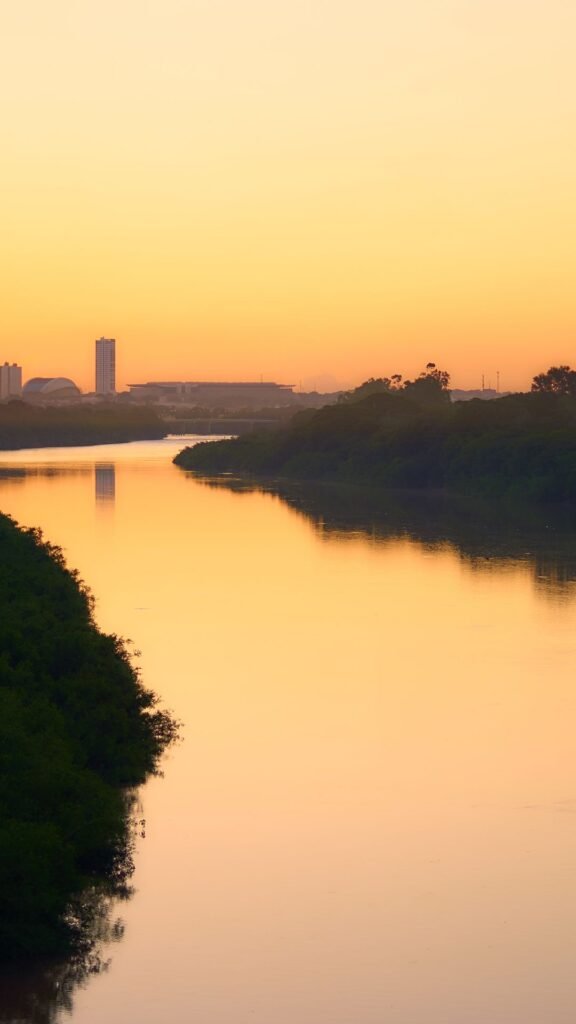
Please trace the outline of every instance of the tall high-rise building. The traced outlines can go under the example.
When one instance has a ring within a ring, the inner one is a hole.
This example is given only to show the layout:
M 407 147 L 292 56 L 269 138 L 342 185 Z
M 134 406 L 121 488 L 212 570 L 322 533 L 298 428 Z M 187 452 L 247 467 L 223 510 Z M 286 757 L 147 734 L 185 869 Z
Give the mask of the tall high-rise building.
M 0 400 L 4 400 L 12 398 L 22 398 L 22 368 L 15 363 L 11 364 L 5 362 L 0 368 Z
M 102 337 L 95 342 L 95 353 L 96 357 L 95 362 L 95 388 L 96 394 L 103 395 L 114 395 L 116 391 L 115 374 L 115 339 L 110 339 Z

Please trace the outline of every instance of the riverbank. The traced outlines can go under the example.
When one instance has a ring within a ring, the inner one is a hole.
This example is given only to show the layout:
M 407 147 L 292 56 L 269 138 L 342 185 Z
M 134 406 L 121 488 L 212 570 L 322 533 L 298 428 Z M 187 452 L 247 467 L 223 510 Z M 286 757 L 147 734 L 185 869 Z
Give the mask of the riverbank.
M 156 770 L 162 752 L 175 735 L 176 725 L 168 713 L 157 708 L 157 697 L 143 686 L 121 638 L 101 633 L 94 623 L 92 597 L 76 573 L 67 569 L 61 551 L 43 540 L 39 531 L 21 529 L 7 516 L 0 516 L 0 789 L 0 961 L 68 952 L 81 937 L 85 915 L 95 908 L 98 891 L 124 891 L 130 871 L 132 789 Z
M 49 447 L 64 447 L 120 443 L 132 441 L 160 439 L 167 435 L 168 428 L 153 409 L 145 406 L 130 406 L 117 404 L 71 405 L 52 407 L 38 407 L 19 401 L 14 401 L 0 405 L 0 451 Z
M 444 490 L 484 497 L 506 497 L 531 501 L 576 502 L 576 400 L 552 394 L 519 394 L 488 402 L 422 404 L 405 394 L 379 393 L 360 400 L 300 414 L 287 427 L 271 432 L 258 432 L 235 439 L 204 444 L 182 450 L 173 461 L 181 467 L 204 475 L 235 474 L 246 477 L 354 484 L 385 489 Z

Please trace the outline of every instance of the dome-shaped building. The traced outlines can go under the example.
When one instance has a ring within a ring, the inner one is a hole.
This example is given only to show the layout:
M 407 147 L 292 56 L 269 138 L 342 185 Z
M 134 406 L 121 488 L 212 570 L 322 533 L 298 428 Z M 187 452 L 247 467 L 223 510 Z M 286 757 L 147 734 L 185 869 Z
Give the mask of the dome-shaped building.
M 63 377 L 56 377 L 48 378 L 36 377 L 29 380 L 23 387 L 22 396 L 24 400 L 41 403 L 53 401 L 72 401 L 81 397 L 81 393 L 79 389 L 71 379 Z

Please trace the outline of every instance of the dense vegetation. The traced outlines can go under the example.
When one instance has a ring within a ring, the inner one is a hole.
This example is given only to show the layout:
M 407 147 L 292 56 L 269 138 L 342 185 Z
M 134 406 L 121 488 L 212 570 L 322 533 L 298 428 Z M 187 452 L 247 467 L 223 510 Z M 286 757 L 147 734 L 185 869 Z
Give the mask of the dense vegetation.
M 38 531 L 20 530 L 8 517 L 0 516 L 0 869 L 0 960 L 67 951 L 80 929 L 79 894 L 100 879 L 124 878 L 129 837 L 129 787 L 134 787 L 156 768 L 161 751 L 174 736 L 175 724 L 168 714 L 156 708 L 156 697 L 143 687 L 120 638 L 100 633 L 93 622 L 91 598 L 75 573 L 67 570 L 60 550 L 42 541 Z
M 0 405 L 0 450 L 41 447 L 87 445 L 111 443 L 160 438 L 166 435 L 166 427 L 151 407 L 122 405 L 117 403 L 105 403 L 40 407 L 20 401 L 13 401 Z
M 536 375 L 533 379 L 531 390 L 534 392 L 540 392 L 561 394 L 576 397 L 576 371 L 572 370 L 568 365 L 551 366 L 547 372 Z
M 384 387 L 319 410 L 300 413 L 285 429 L 249 434 L 233 440 L 205 443 L 182 451 L 175 460 L 178 465 L 205 474 L 227 473 L 276 478 L 367 484 L 396 489 L 444 489 L 485 496 L 501 495 L 539 500 L 559 501 L 576 500 L 576 399 L 569 394 L 544 389 L 487 402 L 478 400 L 450 404 L 440 383 L 436 388 L 428 375 L 419 388 L 416 381 L 399 389 Z

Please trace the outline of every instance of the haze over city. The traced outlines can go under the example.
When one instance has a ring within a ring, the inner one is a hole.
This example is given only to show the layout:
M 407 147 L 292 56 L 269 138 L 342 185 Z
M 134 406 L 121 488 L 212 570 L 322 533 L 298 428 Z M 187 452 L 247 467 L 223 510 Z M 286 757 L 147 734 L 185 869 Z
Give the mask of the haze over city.
M 564 2 L 416 0 L 400 5 L 374 0 L 279 4 L 158 0 L 90 3 L 83 0 L 5 4 L 0 15 L 3 89 L 5 96 L 2 220 L 2 350 L 40 375 L 67 373 L 85 390 L 92 386 L 91 339 L 105 333 L 123 340 L 118 387 L 135 379 L 275 379 L 329 391 L 383 372 L 413 374 L 430 359 L 449 368 L 458 387 L 478 387 L 482 375 L 500 373 L 504 389 L 524 389 L 546 361 L 571 362 L 575 321 L 571 224 L 575 216 L 576 149 L 566 143 L 576 104 L 571 86 L 576 10 Z

